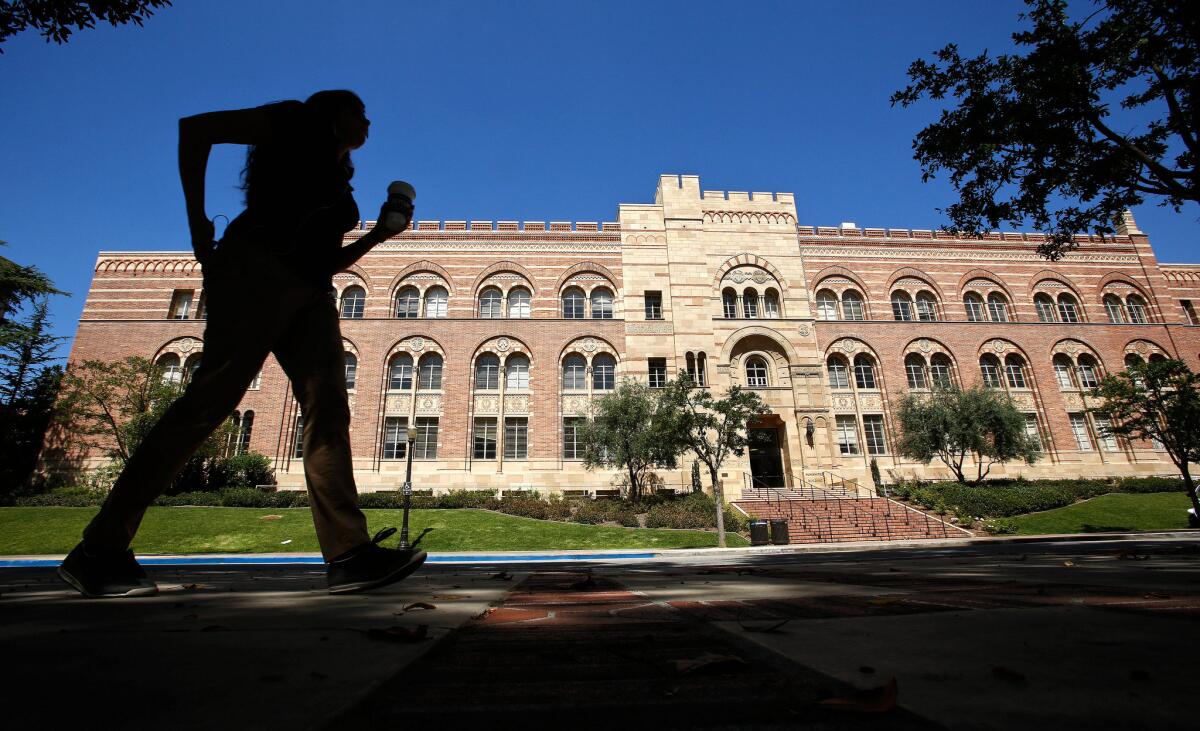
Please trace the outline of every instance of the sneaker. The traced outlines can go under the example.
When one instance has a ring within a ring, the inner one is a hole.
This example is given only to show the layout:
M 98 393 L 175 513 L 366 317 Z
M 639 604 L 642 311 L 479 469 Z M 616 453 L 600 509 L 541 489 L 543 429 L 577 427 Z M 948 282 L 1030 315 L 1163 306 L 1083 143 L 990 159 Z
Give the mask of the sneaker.
M 413 549 L 387 549 L 378 544 L 394 533 L 394 527 L 378 532 L 373 539 L 330 561 L 327 567 L 329 593 L 334 594 L 356 593 L 385 586 L 403 579 L 412 573 L 423 564 L 427 556 L 425 551 Z
M 109 554 L 90 554 L 81 542 L 71 551 L 57 570 L 59 576 L 84 596 L 94 598 L 148 596 L 159 593 L 157 585 L 147 577 L 145 572 L 135 559 L 132 550 Z

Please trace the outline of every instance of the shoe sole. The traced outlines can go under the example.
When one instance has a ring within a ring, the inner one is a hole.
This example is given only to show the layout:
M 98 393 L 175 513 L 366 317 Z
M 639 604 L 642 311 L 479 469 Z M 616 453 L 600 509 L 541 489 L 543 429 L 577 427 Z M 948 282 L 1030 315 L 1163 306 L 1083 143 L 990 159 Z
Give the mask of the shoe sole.
M 329 594 L 341 594 L 358 593 L 382 587 L 400 581 L 414 572 L 425 562 L 428 554 L 424 551 L 417 551 L 408 562 L 382 578 L 367 582 L 359 582 L 351 584 L 345 584 L 329 588 Z
M 152 596 L 158 594 L 158 587 L 139 587 L 120 593 L 93 593 L 84 588 L 82 584 L 73 576 L 61 567 L 57 569 L 57 575 L 86 598 L 114 598 L 129 597 Z

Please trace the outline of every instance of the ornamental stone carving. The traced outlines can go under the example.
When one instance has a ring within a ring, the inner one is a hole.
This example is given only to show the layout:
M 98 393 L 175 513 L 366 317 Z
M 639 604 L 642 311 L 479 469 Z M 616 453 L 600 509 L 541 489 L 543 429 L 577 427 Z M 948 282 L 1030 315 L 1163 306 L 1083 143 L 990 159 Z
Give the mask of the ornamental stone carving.
M 178 342 L 178 347 L 181 352 L 186 353 L 190 352 L 197 346 L 197 342 L 191 338 L 184 338 Z
M 416 413 L 422 415 L 441 415 L 442 411 L 442 396 L 438 394 L 432 394 L 430 395 L 423 395 L 418 397 Z
M 1004 353 L 1008 348 L 1008 343 L 1002 340 L 995 340 L 990 343 L 991 349 L 998 353 Z
M 858 343 L 851 339 L 843 339 L 839 345 L 840 348 L 847 353 L 854 353 L 858 348 Z
M 1063 349 L 1066 353 L 1072 356 L 1079 352 L 1080 348 L 1078 346 L 1075 342 L 1068 342 L 1064 345 Z
M 505 413 L 520 414 L 524 414 L 529 413 L 529 399 L 528 395 L 505 395 Z
M 853 397 L 847 396 L 837 396 L 832 399 L 834 409 L 846 411 L 854 411 L 855 409 Z
M 594 352 L 597 348 L 597 342 L 592 338 L 587 338 L 582 342 L 581 347 L 585 352 L 590 353 Z
M 421 337 L 412 337 L 409 342 L 409 346 L 411 350 L 419 352 L 425 347 L 425 340 Z
M 1136 343 L 1135 348 L 1139 354 L 1145 355 L 1150 352 L 1151 349 L 1148 343 L 1144 341 L 1140 341 Z
M 410 394 L 388 394 L 385 401 L 385 414 L 390 415 L 405 415 L 409 414 Z
M 882 409 L 882 402 L 880 396 L 863 396 L 859 398 L 860 407 L 864 409 Z
M 1013 403 L 1020 409 L 1026 411 L 1032 411 L 1036 410 L 1034 399 L 1032 394 L 1012 394 L 1011 397 Z
M 918 346 L 922 353 L 928 353 L 932 351 L 933 345 L 931 341 L 927 339 L 923 338 L 918 341 Z
M 486 415 L 495 414 L 499 414 L 499 400 L 497 396 L 488 395 L 486 396 L 476 396 L 474 400 L 474 413 Z
M 504 352 L 508 350 L 510 346 L 510 342 L 507 338 L 501 337 L 496 343 L 496 349 L 500 351 L 500 352 Z
M 672 324 L 669 322 L 627 322 L 625 328 L 626 334 L 658 334 L 667 335 L 673 333 Z
M 1082 395 L 1078 393 L 1068 392 L 1063 394 L 1063 400 L 1068 408 L 1077 409 L 1083 409 Z
M 811 327 L 807 324 L 803 323 L 798 326 L 797 330 L 799 335 L 803 337 L 808 337 L 811 332 Z
M 585 415 L 588 413 L 590 404 L 589 398 L 585 395 L 572 395 L 563 397 L 563 413 L 567 415 Z

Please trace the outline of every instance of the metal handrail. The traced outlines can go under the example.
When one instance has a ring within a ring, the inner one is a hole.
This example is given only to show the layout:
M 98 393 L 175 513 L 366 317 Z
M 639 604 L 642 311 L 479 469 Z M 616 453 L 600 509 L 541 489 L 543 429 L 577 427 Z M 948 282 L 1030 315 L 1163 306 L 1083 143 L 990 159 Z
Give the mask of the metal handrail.
M 832 528 L 828 525 L 829 519 L 826 514 L 826 529 L 822 532 L 821 521 L 822 516 L 816 515 L 803 506 L 802 502 L 791 498 L 787 495 L 785 490 L 769 485 L 757 478 L 747 475 L 750 484 L 757 494 L 757 499 L 763 500 L 763 490 L 766 494 L 765 500 L 774 514 L 782 515 L 786 513 L 789 523 L 798 522 L 800 527 L 807 532 L 815 532 L 818 540 L 824 541 L 832 537 Z M 797 521 L 796 514 L 797 509 L 802 519 Z

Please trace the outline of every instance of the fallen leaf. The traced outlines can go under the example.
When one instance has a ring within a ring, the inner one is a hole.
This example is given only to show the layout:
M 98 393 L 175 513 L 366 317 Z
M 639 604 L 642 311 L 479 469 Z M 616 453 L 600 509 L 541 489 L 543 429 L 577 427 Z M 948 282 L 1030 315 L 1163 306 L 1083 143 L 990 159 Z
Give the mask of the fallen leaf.
M 830 698 L 819 701 L 819 705 L 835 710 L 868 713 L 880 713 L 889 711 L 895 708 L 898 694 L 897 680 L 893 677 L 885 685 L 878 687 L 855 692 L 847 696 Z
M 435 605 L 424 602 L 415 602 L 404 607 L 402 611 L 406 612 L 417 609 L 428 610 L 433 610 L 437 608 Z
M 395 642 L 410 643 L 425 641 L 428 637 L 428 625 L 420 625 L 413 627 L 395 626 L 383 629 L 375 628 L 368 630 L 366 634 L 369 638 Z
M 728 674 L 741 671 L 748 667 L 746 662 L 740 657 L 729 655 L 722 655 L 711 653 L 705 653 L 695 658 L 674 660 L 675 669 L 681 674 Z
M 280 520 L 284 517 L 281 515 L 269 514 L 271 515 L 265 515 L 260 517 L 260 520 Z
M 1003 666 L 992 666 L 992 676 L 1010 683 L 1018 684 L 1022 684 L 1026 682 L 1026 676 L 1019 672 Z
M 288 539 L 280 542 L 281 545 L 286 545 L 292 543 L 292 539 Z

